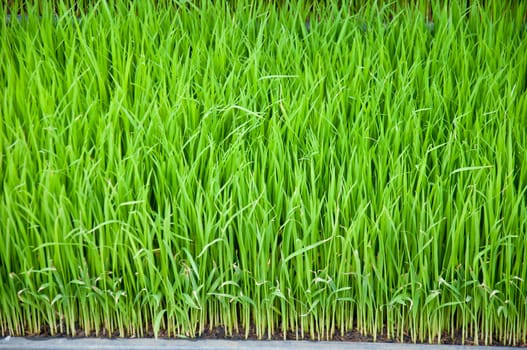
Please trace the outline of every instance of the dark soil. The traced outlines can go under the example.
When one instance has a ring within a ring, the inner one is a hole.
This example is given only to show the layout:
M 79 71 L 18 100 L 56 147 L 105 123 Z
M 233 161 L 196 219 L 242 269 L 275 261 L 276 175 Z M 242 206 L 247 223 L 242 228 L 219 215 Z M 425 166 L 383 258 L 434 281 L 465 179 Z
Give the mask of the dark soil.
M 357 330 L 349 331 L 342 334 L 339 330 L 335 330 L 333 337 L 327 340 L 325 333 L 319 337 L 317 333 L 313 339 L 308 332 L 303 336 L 292 331 L 288 331 L 285 336 L 286 340 L 324 341 L 329 340 L 333 341 L 354 342 L 404 343 L 413 343 L 412 339 L 407 333 L 403 333 L 403 338 L 399 339 L 387 338 L 385 328 L 381 334 L 378 334 L 375 341 L 372 335 L 365 335 Z M 158 338 L 164 339 L 185 338 L 196 340 L 202 339 L 245 340 L 257 340 L 256 328 L 253 325 L 249 330 L 247 338 L 244 327 L 239 327 L 231 332 L 222 326 L 218 326 L 213 328 L 207 328 L 200 334 L 176 336 L 172 334 L 169 336 L 166 330 L 159 330 Z M 75 337 L 72 337 L 65 333 L 59 333 L 52 335 L 49 326 L 42 326 L 38 334 L 26 332 L 25 337 L 34 340 L 39 340 L 51 337 L 86 338 L 136 338 L 140 337 L 149 338 L 154 338 L 154 333 L 152 328 L 145 329 L 141 334 L 121 334 L 118 330 L 110 334 L 106 329 L 102 329 L 96 334 L 94 330 L 87 335 L 83 329 L 77 330 Z M 511 346 L 511 344 L 505 344 L 494 340 L 486 345 L 484 339 L 480 339 L 478 343 L 472 337 L 466 337 L 463 344 L 461 331 L 457 331 L 453 335 L 445 333 L 442 335 L 440 343 L 449 345 L 474 345 Z M 269 337 L 267 333 L 263 340 L 284 340 L 284 334 L 282 330 L 277 330 Z M 527 348 L 527 343 L 521 343 L 514 346 L 521 348 Z M 438 343 L 437 338 L 434 338 L 431 343 Z M 428 340 L 424 342 L 428 344 Z

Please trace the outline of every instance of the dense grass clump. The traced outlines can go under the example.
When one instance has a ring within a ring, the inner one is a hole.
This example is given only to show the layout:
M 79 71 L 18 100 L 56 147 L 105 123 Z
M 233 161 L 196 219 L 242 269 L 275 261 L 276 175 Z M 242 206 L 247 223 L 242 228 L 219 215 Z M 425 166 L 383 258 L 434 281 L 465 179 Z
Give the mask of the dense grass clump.
M 146 2 L 108 4 L 100 0 L 78 18 L 67 9 L 27 8 L 27 16 L 0 19 L 0 296 L 0 335 L 32 335 L 47 327 L 51 334 L 111 334 L 144 336 L 151 328 L 155 335 L 196 336 L 221 324 L 228 334 L 254 331 L 260 339 L 291 330 L 297 338 L 325 339 L 350 331 L 402 340 L 441 342 L 452 336 L 487 343 L 519 344 L 527 342 L 527 46 L 524 20 L 525 6 L 508 15 L 473 4 L 469 15 L 453 2 L 447 7 L 434 7 L 433 27 L 419 8 L 403 7 L 395 14 L 373 4 L 356 11 L 327 5 L 311 8 L 309 26 L 304 4 L 261 5 L 239 2 L 235 9 L 223 3 L 152 5 Z

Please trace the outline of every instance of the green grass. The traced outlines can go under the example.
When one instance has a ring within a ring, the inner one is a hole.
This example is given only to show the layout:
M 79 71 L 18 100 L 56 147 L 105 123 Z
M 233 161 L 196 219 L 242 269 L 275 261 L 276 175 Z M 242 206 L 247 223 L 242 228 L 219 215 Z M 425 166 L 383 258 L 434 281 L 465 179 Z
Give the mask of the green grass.
M 426 16 L 418 7 L 403 6 L 394 15 L 383 6 L 367 5 L 357 12 L 328 5 L 313 8 L 310 32 L 305 29 L 306 5 L 294 2 L 286 8 L 240 1 L 234 9 L 221 2 L 154 7 L 145 1 L 124 9 L 125 1 L 109 5 L 100 0 L 76 21 L 64 4 L 53 18 L 50 7 L 27 9 L 27 18 L 8 21 L 0 15 L 0 290 L 0 335 L 35 335 L 46 325 L 52 334 L 112 334 L 146 336 L 148 329 L 175 337 L 198 336 L 208 329 L 224 325 L 227 335 L 254 330 L 261 339 L 289 329 L 300 338 L 327 339 L 350 330 L 401 340 L 441 342 L 452 336 L 481 343 L 527 343 L 527 89 L 527 32 L 524 25 L 525 2 L 511 14 L 473 4 L 469 15 L 456 3 L 434 7 L 434 31 L 425 26 Z

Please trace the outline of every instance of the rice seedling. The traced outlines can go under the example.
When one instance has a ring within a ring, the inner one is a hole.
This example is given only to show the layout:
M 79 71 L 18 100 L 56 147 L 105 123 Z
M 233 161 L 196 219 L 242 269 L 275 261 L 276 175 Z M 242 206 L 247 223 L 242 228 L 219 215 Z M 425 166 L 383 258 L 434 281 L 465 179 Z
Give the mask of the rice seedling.
M 526 4 L 508 6 L 475 2 L 419 2 L 339 6 L 296 1 L 280 4 L 249 2 L 130 2 L 118 1 L 89 3 L 43 2 L 41 7 L 12 2 L 9 17 L 0 19 L 0 198 L 0 331 L 1 335 L 138 336 L 198 337 L 221 327 L 225 335 L 263 338 L 328 339 L 354 331 L 377 337 L 422 342 L 527 343 L 527 173 L 527 79 Z

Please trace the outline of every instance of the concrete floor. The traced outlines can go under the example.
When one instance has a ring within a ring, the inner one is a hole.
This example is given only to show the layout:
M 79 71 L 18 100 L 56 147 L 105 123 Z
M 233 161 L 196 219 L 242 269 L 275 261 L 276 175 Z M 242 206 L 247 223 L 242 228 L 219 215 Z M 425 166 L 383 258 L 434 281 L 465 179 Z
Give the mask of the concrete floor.
M 187 350 L 215 350 L 240 349 L 263 350 L 368 350 L 401 350 L 405 349 L 414 350 L 420 349 L 431 350 L 478 350 L 506 349 L 502 347 L 465 346 L 451 345 L 405 344 L 383 343 L 324 342 L 292 341 L 240 341 L 218 340 L 191 340 L 139 339 L 109 339 L 87 338 L 78 339 L 58 338 L 36 338 L 30 339 L 17 337 L 0 338 L 0 349 L 57 350 L 77 350 L 100 349 L 115 350 L 119 349 L 142 350 L 159 350 L 164 349 Z

